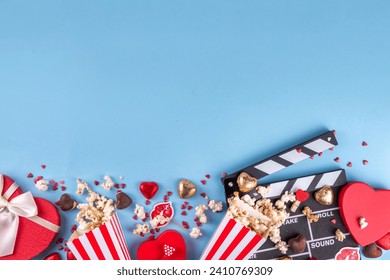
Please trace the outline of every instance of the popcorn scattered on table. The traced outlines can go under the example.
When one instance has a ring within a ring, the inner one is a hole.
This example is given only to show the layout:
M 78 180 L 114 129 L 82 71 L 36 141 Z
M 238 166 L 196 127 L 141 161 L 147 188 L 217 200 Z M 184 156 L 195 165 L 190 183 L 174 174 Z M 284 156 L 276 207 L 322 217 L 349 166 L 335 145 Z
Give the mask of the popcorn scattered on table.
M 146 224 L 136 224 L 136 229 L 133 230 L 133 234 L 134 234 L 142 236 L 150 232 L 149 226 Z
M 223 208 L 222 202 L 218 202 L 214 200 L 210 200 L 208 203 L 208 207 L 215 213 L 216 212 L 220 212 L 224 209 Z
M 203 224 L 207 223 L 207 217 L 204 211 L 209 209 L 206 205 L 202 204 L 201 204 L 195 207 L 195 216 L 198 217 L 199 217 L 199 222 Z
M 268 186 L 266 187 L 262 186 L 258 186 L 256 190 L 258 191 L 256 192 L 262 196 L 264 196 L 270 192 L 270 187 Z
M 161 224 L 165 224 L 169 223 L 171 219 L 168 217 L 166 217 L 161 214 L 159 214 L 149 221 L 150 224 L 153 229 L 159 227 L 157 226 Z
M 276 243 L 275 246 L 281 253 L 286 254 L 286 253 L 288 249 L 287 245 L 285 241 L 280 241 Z
M 105 177 L 104 175 L 104 180 L 105 180 L 100 186 L 104 188 L 106 190 L 110 190 L 113 186 L 114 188 L 115 184 L 111 178 L 111 177 L 106 175 Z
M 293 202 L 296 201 L 296 198 L 294 194 L 287 191 L 281 196 L 281 198 L 275 202 L 275 206 L 279 209 L 284 210 L 286 209 L 286 205 L 285 204 L 289 202 Z
M 200 229 L 196 227 L 194 229 L 193 227 L 190 233 L 190 237 L 195 239 L 199 237 L 200 236 L 202 236 L 202 233 Z
M 336 239 L 341 242 L 343 242 L 346 237 L 344 233 L 339 229 L 338 228 L 335 232 Z
M 312 214 L 312 209 L 307 206 L 302 210 L 302 214 L 306 215 L 306 216 L 309 221 L 309 223 L 316 222 L 318 222 L 319 218 L 319 216 L 317 215 Z
M 47 180 L 41 179 L 42 180 L 38 180 L 35 184 L 35 186 L 38 190 L 43 191 L 47 191 L 49 186 L 49 182 Z
M 136 207 L 134 211 L 134 212 L 138 217 L 139 218 L 142 220 L 146 218 L 146 213 L 145 215 L 144 207 L 137 204 L 136 203 Z
M 361 229 L 363 229 L 367 227 L 368 225 L 368 224 L 365 219 L 366 218 L 362 217 L 359 219 L 359 224 Z

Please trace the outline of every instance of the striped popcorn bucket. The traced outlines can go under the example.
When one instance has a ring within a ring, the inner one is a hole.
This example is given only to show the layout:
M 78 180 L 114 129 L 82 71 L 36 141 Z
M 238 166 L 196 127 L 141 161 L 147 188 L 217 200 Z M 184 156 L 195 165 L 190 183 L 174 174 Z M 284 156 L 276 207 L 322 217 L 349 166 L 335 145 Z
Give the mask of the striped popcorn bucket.
M 266 240 L 266 238 L 264 238 L 253 231 L 232 219 L 228 213 L 227 213 L 219 225 L 202 254 L 201 260 L 248 260 Z
M 109 222 L 106 223 L 97 228 L 82 235 L 74 239 L 70 239 L 67 243 L 69 248 L 76 258 L 78 260 L 130 260 L 131 258 L 123 232 L 118 218 L 116 213 L 114 213 Z

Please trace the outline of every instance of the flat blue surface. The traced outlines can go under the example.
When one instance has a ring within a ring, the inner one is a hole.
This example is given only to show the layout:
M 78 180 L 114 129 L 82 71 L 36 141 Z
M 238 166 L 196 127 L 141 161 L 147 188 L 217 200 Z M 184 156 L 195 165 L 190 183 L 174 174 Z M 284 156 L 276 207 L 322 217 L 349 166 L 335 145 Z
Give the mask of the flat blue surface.
M 62 191 L 39 192 L 25 175 L 29 172 L 49 179 L 64 180 L 70 194 L 76 189 L 75 178 L 81 178 L 89 182 L 110 174 L 119 183 L 118 176 L 123 174 L 128 192 L 136 203 L 144 204 L 144 200 L 137 189 L 141 181 L 157 181 L 161 188 L 150 206 L 160 201 L 168 190 L 174 191 L 175 219 L 180 223 L 180 200 L 176 193 L 176 184 L 182 177 L 191 179 L 213 199 L 224 200 L 223 189 L 219 179 L 222 172 L 232 172 L 328 129 L 336 129 L 340 145 L 333 152 L 326 152 L 322 157 L 306 161 L 279 172 L 266 180 L 284 179 L 345 166 L 350 160 L 354 166 L 347 169 L 348 179 L 366 182 L 377 188 L 390 188 L 390 132 L 388 128 L 390 120 L 390 37 L 390 2 L 385 0 L 361 1 L 195 1 L 154 1 L 0 1 L 0 170 L 13 178 L 26 190 L 55 202 Z M 186 236 L 189 259 L 198 258 L 223 214 L 211 214 L 201 239 L 193 240 L 175 225 L 170 226 Z M 142 238 L 130 234 L 135 225 L 131 208 L 119 212 L 133 258 Z M 61 213 L 62 223 L 61 237 L 68 238 L 76 211 Z M 204 201 L 199 195 L 188 200 L 193 207 Z M 39 258 L 57 250 L 58 245 L 53 244 Z M 211 178 L 204 187 L 200 182 L 208 172 Z M 193 213 L 184 219 L 193 226 Z M 115 191 L 108 192 L 98 189 L 103 194 L 114 197 Z M 370 144 L 365 149 L 361 145 L 363 139 Z M 383 258 L 390 259 L 390 252 L 385 252 Z M 341 157 L 339 164 L 332 160 L 337 156 Z M 40 168 L 41 163 L 47 165 L 46 171 Z M 370 161 L 363 167 L 362 159 Z

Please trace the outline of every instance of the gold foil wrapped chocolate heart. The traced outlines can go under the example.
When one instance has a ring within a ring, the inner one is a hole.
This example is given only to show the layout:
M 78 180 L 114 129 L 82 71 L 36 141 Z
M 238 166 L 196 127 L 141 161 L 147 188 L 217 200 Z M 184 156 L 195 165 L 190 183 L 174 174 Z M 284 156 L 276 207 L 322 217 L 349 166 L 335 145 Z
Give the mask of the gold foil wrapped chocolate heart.
M 335 198 L 333 190 L 330 186 L 325 186 L 315 193 L 315 200 L 321 204 L 324 205 L 329 205 L 333 204 Z
M 178 185 L 178 193 L 181 199 L 182 197 L 183 199 L 191 197 L 195 195 L 197 190 L 196 185 L 187 179 L 184 179 L 180 181 Z
M 246 172 L 242 172 L 238 177 L 237 179 L 237 183 L 240 191 L 243 192 L 248 192 L 252 190 L 258 186 L 258 182 L 256 178 L 252 177 L 247 173 Z

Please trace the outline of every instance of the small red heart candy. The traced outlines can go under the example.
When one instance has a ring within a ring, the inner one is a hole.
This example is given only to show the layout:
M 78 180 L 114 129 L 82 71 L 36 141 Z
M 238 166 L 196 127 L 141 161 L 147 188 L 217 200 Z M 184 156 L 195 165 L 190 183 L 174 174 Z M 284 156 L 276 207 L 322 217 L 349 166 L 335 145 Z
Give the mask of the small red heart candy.
M 61 260 L 61 259 L 60 255 L 56 252 L 54 253 L 53 253 L 45 257 L 44 260 Z
M 146 199 L 150 199 L 154 197 L 159 188 L 158 184 L 155 182 L 142 182 L 139 187 L 141 192 L 144 196 Z
M 310 195 L 309 193 L 304 191 L 300 189 L 299 188 L 296 192 L 296 199 L 301 202 L 302 202 L 306 201 L 309 197 Z

